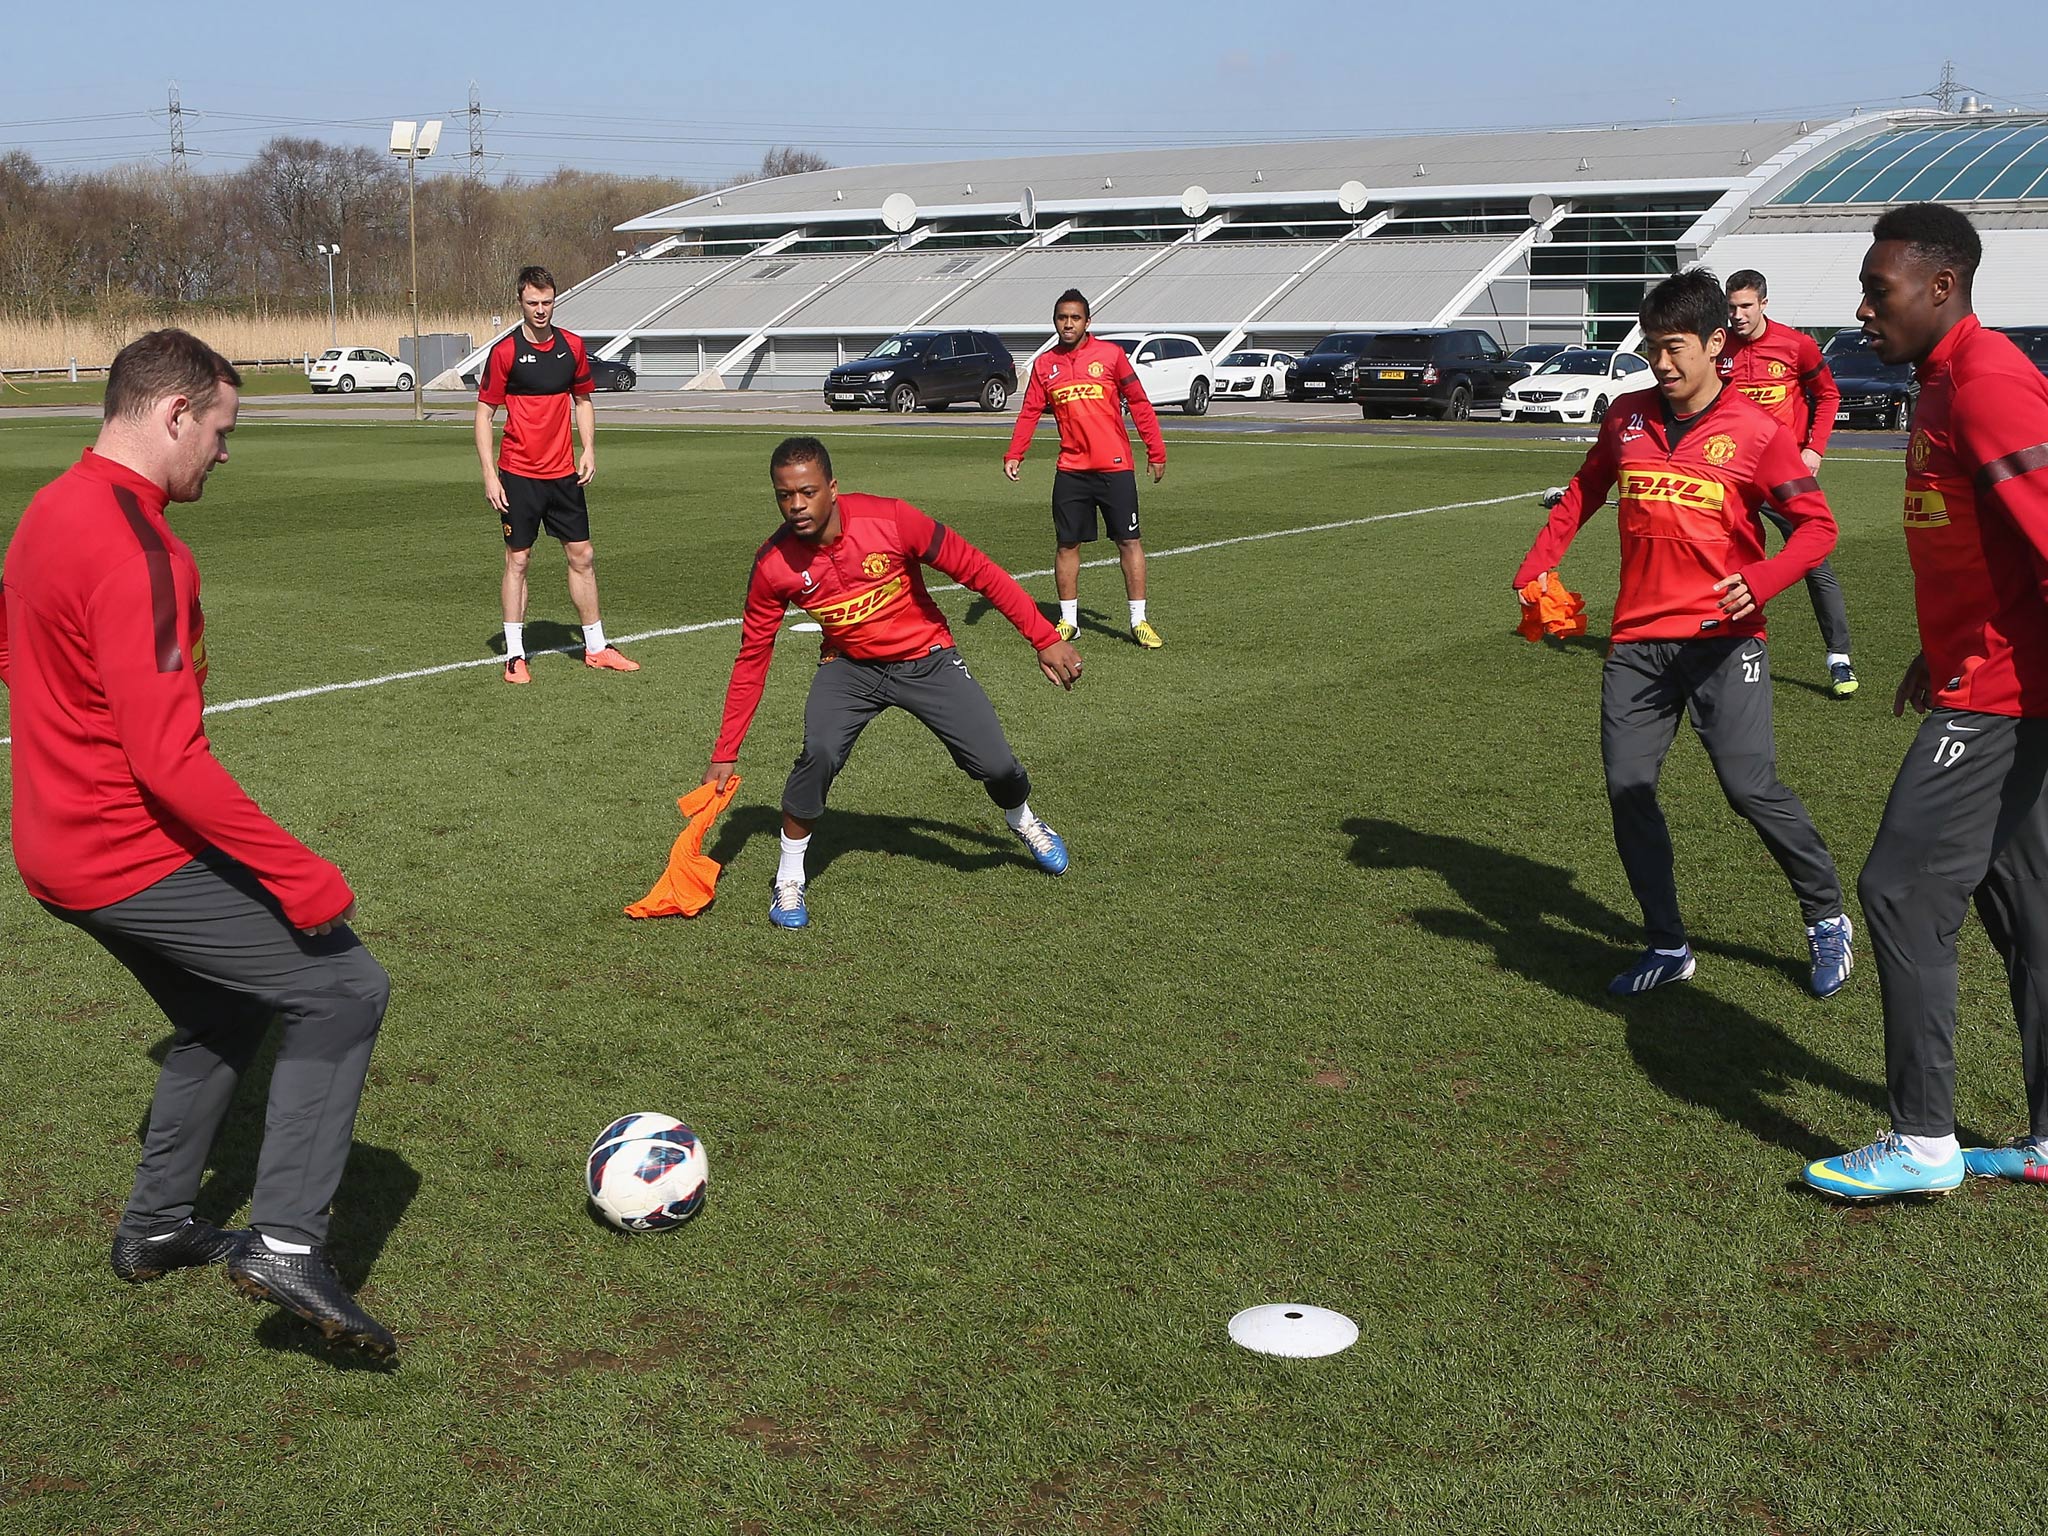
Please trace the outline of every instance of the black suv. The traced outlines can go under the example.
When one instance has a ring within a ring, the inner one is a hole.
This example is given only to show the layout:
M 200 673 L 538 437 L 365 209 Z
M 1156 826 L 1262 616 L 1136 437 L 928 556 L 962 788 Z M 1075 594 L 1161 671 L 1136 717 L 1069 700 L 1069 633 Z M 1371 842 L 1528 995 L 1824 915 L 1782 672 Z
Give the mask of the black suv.
M 865 357 L 831 369 L 822 388 L 827 403 L 833 411 L 851 411 L 866 406 L 886 406 L 891 412 L 906 413 L 917 409 L 940 410 L 957 401 L 978 401 L 983 411 L 1001 411 L 1016 391 L 1017 374 L 1012 356 L 1000 338 L 984 330 L 904 331 L 884 341 Z
M 1838 332 L 1828 343 L 1823 354 L 1842 394 L 1834 422 L 1839 426 L 1861 426 L 1903 431 L 1909 425 L 1919 389 L 1911 364 L 1885 364 L 1859 329 Z
M 1326 336 L 1308 353 L 1299 357 L 1286 368 L 1285 390 L 1288 400 L 1297 402 L 1309 398 L 1340 398 L 1348 395 L 1358 356 L 1374 338 L 1371 332 L 1342 332 Z
M 1498 341 L 1487 331 L 1468 329 L 1421 329 L 1378 334 L 1358 360 L 1351 393 L 1366 418 L 1404 411 L 1433 414 L 1444 420 L 1465 420 L 1475 402 L 1495 402 L 1523 375 Z

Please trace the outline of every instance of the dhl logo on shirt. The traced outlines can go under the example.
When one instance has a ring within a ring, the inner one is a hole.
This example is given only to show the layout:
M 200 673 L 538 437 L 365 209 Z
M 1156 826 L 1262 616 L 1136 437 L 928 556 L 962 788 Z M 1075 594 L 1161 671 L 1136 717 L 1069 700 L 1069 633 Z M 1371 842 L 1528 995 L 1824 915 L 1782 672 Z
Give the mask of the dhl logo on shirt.
M 1938 490 L 1909 490 L 1904 498 L 1904 521 L 1907 529 L 1947 526 L 1951 522 L 1944 495 Z
M 206 644 L 203 631 L 194 635 L 191 650 L 191 658 L 194 675 L 199 686 L 203 689 L 206 682 L 209 666 Z
M 1624 469 L 1621 475 L 1621 495 L 1641 503 L 1663 503 L 1682 507 L 1718 511 L 1723 507 L 1726 488 L 1721 482 L 1665 472 Z
M 1082 401 L 1098 401 L 1106 398 L 1107 391 L 1104 385 L 1094 382 L 1077 382 L 1070 384 L 1055 386 L 1051 392 L 1053 401 L 1061 405 Z
M 1776 408 L 1785 402 L 1790 392 L 1790 386 L 1783 384 L 1745 384 L 1738 387 L 1740 391 L 1758 404 L 1767 408 Z
M 890 580 L 856 594 L 807 609 L 827 634 L 857 626 L 871 619 L 903 597 L 908 590 L 905 575 L 899 574 Z

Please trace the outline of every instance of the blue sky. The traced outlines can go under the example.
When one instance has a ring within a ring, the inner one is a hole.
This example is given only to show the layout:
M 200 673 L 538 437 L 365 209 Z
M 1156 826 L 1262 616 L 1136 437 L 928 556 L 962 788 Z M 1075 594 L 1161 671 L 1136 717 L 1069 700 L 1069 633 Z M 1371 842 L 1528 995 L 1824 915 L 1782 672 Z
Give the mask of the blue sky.
M 510 3 L 473 7 L 351 3 L 61 6 L 13 0 L 8 21 L 9 89 L 0 99 L 0 149 L 24 148 L 56 172 L 164 156 L 167 85 L 178 81 L 195 169 L 234 169 L 269 135 L 288 132 L 380 145 L 390 117 L 459 114 L 477 82 L 493 174 L 542 175 L 560 165 L 719 180 L 752 166 L 774 142 L 813 148 L 842 164 L 1104 148 L 1485 127 L 1830 114 L 1893 104 L 1933 85 L 1950 56 L 1961 80 L 1995 103 L 2048 111 L 2048 3 L 1684 5 L 1407 4 L 1190 0 L 1067 7 L 990 3 L 696 5 L 619 0 L 587 7 Z M 452 119 L 444 143 L 451 169 L 467 146 L 467 123 Z

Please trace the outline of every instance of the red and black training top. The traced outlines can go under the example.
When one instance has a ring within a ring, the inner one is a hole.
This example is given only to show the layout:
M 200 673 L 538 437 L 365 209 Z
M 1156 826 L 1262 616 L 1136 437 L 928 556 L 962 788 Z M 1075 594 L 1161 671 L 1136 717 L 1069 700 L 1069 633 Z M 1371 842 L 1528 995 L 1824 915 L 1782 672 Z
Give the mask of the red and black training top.
M 1785 424 L 1800 448 L 1825 455 L 1842 395 L 1817 343 L 1802 330 L 1766 321 L 1766 330 L 1754 340 L 1744 341 L 1730 329 L 1719 363 L 1720 376 Z
M 1737 390 L 1724 388 L 1706 408 L 1683 423 L 1675 446 L 1656 392 L 1629 393 L 1610 407 L 1593 446 L 1513 580 L 1516 590 L 1558 564 L 1583 523 L 1617 490 L 1621 553 L 1620 577 L 1611 635 L 1613 643 L 1764 636 L 1763 605 L 1826 558 L 1837 540 L 1835 520 L 1789 429 Z M 1721 610 L 1715 582 L 1739 571 L 1758 607 L 1741 620 L 1729 620 Z M 1759 505 L 1767 501 L 1785 515 L 1794 528 L 1779 556 L 1765 559 Z
M 1051 406 L 1061 447 L 1055 468 L 1063 471 L 1130 472 L 1134 465 L 1123 413 L 1127 409 L 1143 440 L 1150 465 L 1164 464 L 1167 453 L 1155 413 L 1128 355 L 1116 344 L 1085 335 L 1073 349 L 1055 345 L 1033 359 L 1005 460 L 1022 461 L 1044 409 Z
M 545 345 L 529 340 L 522 325 L 491 347 L 477 397 L 481 404 L 506 407 L 507 417 L 497 460 L 500 471 L 529 478 L 556 479 L 576 474 L 571 432 L 572 399 L 588 397 L 595 387 L 583 338 L 556 327 Z
M 2048 382 L 2012 341 L 1969 316 L 1954 326 L 1917 370 L 1921 389 L 1908 448 L 1904 519 L 1922 646 L 1936 707 L 2007 716 L 2048 717 Z
M 201 720 L 207 661 L 197 562 L 165 520 L 166 493 L 144 477 L 87 449 L 78 463 L 35 495 L 14 532 L 0 577 L 0 671 L 11 705 L 13 853 L 29 892 L 67 911 L 92 910 L 137 895 L 211 846 L 242 863 L 276 896 L 293 926 L 312 927 L 340 916 L 353 898 L 341 872 L 268 818 L 212 754 Z

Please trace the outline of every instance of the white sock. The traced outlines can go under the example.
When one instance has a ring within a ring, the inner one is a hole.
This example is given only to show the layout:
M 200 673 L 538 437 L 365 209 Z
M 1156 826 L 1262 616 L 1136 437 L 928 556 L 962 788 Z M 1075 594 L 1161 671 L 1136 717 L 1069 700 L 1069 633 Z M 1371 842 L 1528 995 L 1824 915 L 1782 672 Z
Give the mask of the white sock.
M 1846 653 L 1831 653 L 1827 653 L 1826 662 L 1829 667 L 1838 664 L 1851 664 L 1851 657 Z
M 1842 927 L 1846 922 L 1846 914 L 1839 914 L 1834 917 L 1820 920 L 1807 926 L 1809 937 L 1815 934 L 1821 929 L 1826 928 L 1830 929 Z
M 504 621 L 503 627 L 506 644 L 506 653 L 507 659 L 524 656 L 523 639 L 523 622 Z
M 583 635 L 586 652 L 595 653 L 606 649 L 607 644 L 601 622 L 594 621 L 583 626 Z
M 1955 1134 L 1939 1137 L 1914 1136 L 1901 1134 L 1900 1139 L 1914 1158 L 1929 1162 L 1948 1162 L 1959 1154 L 1959 1143 Z
M 1016 807 L 1004 809 L 1003 813 L 1008 826 L 1014 831 L 1018 831 L 1035 822 L 1036 818 L 1029 808 L 1028 801 Z
M 1145 622 L 1147 605 L 1146 600 L 1140 599 L 1129 600 L 1130 622 L 1132 626 Z
M 810 839 L 809 835 L 799 838 L 792 838 L 785 833 L 780 836 L 780 858 L 776 880 L 778 884 L 794 882 L 802 885 L 805 881 L 804 860 Z
M 2038 1156 L 2043 1155 L 2048 1155 L 2048 1136 L 2028 1136 L 2020 1140 L 2018 1144 L 2022 1147 L 2032 1151 Z
M 190 1224 L 191 1218 L 187 1219 L 171 1229 L 161 1233 L 148 1236 L 145 1241 L 153 1243 L 166 1241 L 179 1235 L 185 1226 Z
M 307 1254 L 313 1251 L 311 1245 L 289 1243 L 275 1238 L 266 1233 L 262 1235 L 264 1244 L 270 1252 L 284 1254 Z
M 1689 946 L 1682 946 L 1676 949 L 1656 948 L 1651 951 L 1660 956 L 1675 958 L 1685 956 L 1689 950 Z
M 1078 629 L 1078 598 L 1070 600 L 1064 599 L 1059 600 L 1061 621 Z

